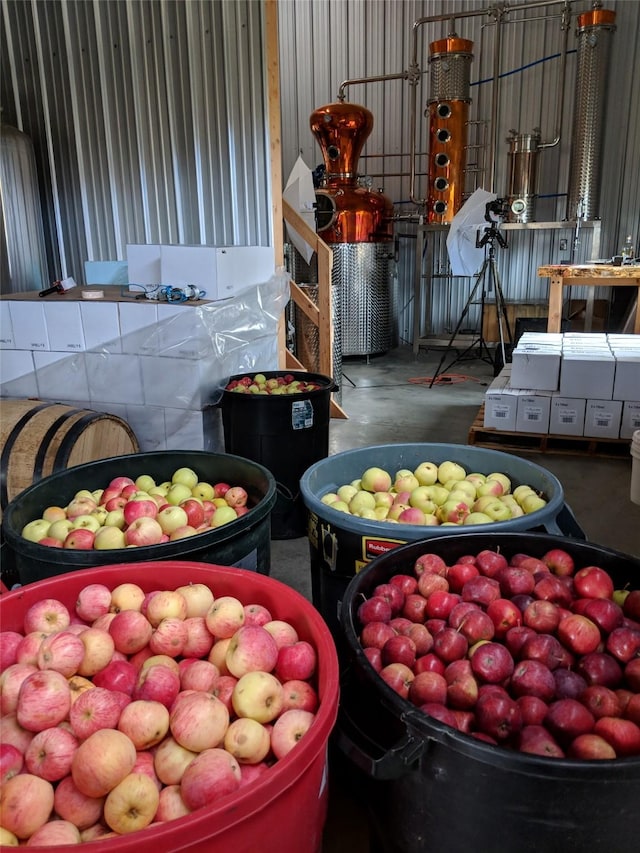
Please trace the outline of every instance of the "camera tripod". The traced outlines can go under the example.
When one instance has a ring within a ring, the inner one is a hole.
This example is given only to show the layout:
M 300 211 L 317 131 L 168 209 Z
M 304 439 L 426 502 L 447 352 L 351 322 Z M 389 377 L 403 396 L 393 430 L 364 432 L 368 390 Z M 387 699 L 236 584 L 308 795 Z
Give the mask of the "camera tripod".
M 498 366 L 497 356 L 493 356 L 484 337 L 484 320 L 486 297 L 495 290 L 495 303 L 502 365 L 506 364 L 506 351 L 503 324 L 506 329 L 508 343 L 512 343 L 512 336 L 506 311 L 506 307 L 495 256 L 497 243 L 501 248 L 508 248 L 505 239 L 493 222 L 480 237 L 480 231 L 476 238 L 476 248 L 488 247 L 488 251 L 457 324 L 443 353 L 438 366 L 429 384 L 430 389 L 440 374 L 447 371 L 454 365 L 465 358 L 474 348 L 478 347 L 480 359 L 492 365 L 494 369 Z M 447 354 L 454 348 L 454 342 L 462 326 L 477 293 L 481 287 L 480 330 L 470 345 L 460 353 L 443 369 Z

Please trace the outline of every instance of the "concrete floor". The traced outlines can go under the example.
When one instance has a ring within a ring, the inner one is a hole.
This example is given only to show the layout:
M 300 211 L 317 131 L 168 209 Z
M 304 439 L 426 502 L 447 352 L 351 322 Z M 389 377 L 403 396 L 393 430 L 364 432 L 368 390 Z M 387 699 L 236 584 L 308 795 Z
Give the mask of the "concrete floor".
M 341 405 L 349 416 L 347 420 L 331 419 L 329 431 L 329 454 L 371 445 L 414 442 L 467 444 L 469 429 L 476 417 L 485 391 L 493 376 L 493 366 L 479 359 L 460 361 L 445 371 L 454 381 L 427 387 L 440 359 L 441 351 L 422 351 L 416 357 L 410 348 L 400 348 L 383 356 L 346 360 L 343 366 L 344 376 Z M 612 459 L 589 456 L 530 453 L 520 452 L 521 456 L 551 471 L 561 482 L 567 504 L 590 542 L 640 556 L 640 507 L 630 501 L 631 456 L 627 455 Z M 370 850 L 367 822 L 339 755 L 334 755 L 330 763 L 330 809 L 324 836 L 323 853 L 365 853 Z M 283 581 L 311 599 L 311 575 L 309 545 L 306 536 L 301 538 L 271 541 L 271 576 Z

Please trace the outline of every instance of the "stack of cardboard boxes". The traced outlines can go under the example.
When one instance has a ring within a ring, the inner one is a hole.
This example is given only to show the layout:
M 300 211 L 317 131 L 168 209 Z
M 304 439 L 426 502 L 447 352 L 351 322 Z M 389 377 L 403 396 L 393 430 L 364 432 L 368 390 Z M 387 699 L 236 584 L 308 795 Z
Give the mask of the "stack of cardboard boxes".
M 613 439 L 630 439 L 634 431 L 640 428 L 640 337 L 634 335 L 595 333 L 546 333 L 524 332 L 513 351 L 511 364 L 506 365 L 485 393 L 484 426 L 506 431 Z

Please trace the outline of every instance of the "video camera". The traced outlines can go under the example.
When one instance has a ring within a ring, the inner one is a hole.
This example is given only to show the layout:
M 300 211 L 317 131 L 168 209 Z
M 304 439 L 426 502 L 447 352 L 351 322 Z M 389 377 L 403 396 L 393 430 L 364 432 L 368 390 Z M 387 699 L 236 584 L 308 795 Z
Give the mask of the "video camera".
M 485 208 L 485 220 L 490 223 L 490 228 L 485 228 L 483 232 L 479 230 L 476 236 L 476 247 L 481 248 L 488 244 L 492 253 L 496 243 L 503 249 L 507 248 L 507 244 L 506 240 L 499 230 L 498 226 L 507 218 L 509 211 L 509 204 L 507 199 L 501 198 L 497 198 L 486 203 Z
M 500 222 L 506 219 L 509 213 L 510 209 L 508 200 L 504 198 L 497 198 L 488 202 L 485 207 L 485 220 L 491 223 Z

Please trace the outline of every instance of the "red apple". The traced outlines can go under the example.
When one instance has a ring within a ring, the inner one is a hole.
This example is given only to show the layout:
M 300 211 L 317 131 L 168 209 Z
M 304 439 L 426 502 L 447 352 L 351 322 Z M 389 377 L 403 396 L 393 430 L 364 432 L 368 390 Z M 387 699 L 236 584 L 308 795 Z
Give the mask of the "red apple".
M 372 647 L 381 649 L 386 641 L 396 635 L 393 629 L 387 622 L 377 622 L 369 622 L 364 625 L 360 634 L 360 643 L 365 649 Z
M 509 629 L 522 624 L 522 615 L 520 609 L 510 601 L 504 598 L 498 598 L 489 603 L 486 612 L 493 623 L 495 631 L 495 635 L 500 638 L 504 637 Z
M 590 733 L 594 727 L 595 719 L 590 710 L 580 701 L 570 698 L 563 698 L 551 703 L 544 721 L 545 726 L 561 745 L 567 745 L 580 735 Z
M 428 553 L 423 555 L 422 555 L 415 561 L 413 569 L 418 579 L 424 572 L 428 572 L 438 574 L 445 575 L 447 570 L 446 564 L 443 558 L 435 554 Z
M 574 670 L 563 667 L 559 667 L 553 670 L 553 675 L 556 685 L 556 698 L 570 698 L 579 699 L 581 695 L 588 685 L 585 679 L 578 673 Z
M 611 760 L 617 758 L 616 753 L 612 746 L 602 737 L 593 733 L 589 733 L 578 736 L 569 746 L 566 754 L 570 758 L 585 760 Z
M 434 651 L 446 664 L 465 656 L 467 652 L 469 644 L 465 636 L 454 629 L 450 627 L 446 627 L 434 635 Z
M 389 622 L 392 617 L 392 610 L 390 604 L 384 598 L 375 596 L 366 600 L 359 605 L 357 611 L 357 617 L 361 624 L 364 625 L 371 621 L 384 622 Z
M 587 654 L 596 650 L 601 641 L 600 631 L 596 624 L 586 617 L 578 614 L 572 614 L 561 621 L 557 628 L 557 635 L 561 642 L 574 653 L 581 654 Z
M 417 706 L 423 705 L 428 702 L 435 702 L 441 704 L 445 704 L 447 699 L 447 682 L 443 676 L 435 672 L 424 671 L 417 674 L 410 685 L 408 697 L 410 702 Z
M 511 676 L 510 687 L 512 694 L 517 697 L 525 695 L 537 696 L 547 703 L 555 697 L 556 687 L 552 671 L 539 661 L 531 660 L 523 660 L 516 664 Z
M 471 667 L 474 674 L 483 681 L 494 684 L 499 684 L 504 682 L 510 677 L 514 670 L 514 661 L 512 655 L 506 647 L 496 642 L 488 642 L 479 646 L 471 658 Z
M 627 627 L 622 626 L 613 630 L 606 639 L 606 650 L 622 663 L 626 663 L 636 656 L 640 650 L 640 631 L 636 631 Z
M 403 663 L 392 663 L 382 667 L 379 674 L 383 681 L 397 693 L 404 698 L 408 698 L 409 688 L 415 676 L 411 669 Z
M 428 599 L 432 592 L 439 590 L 449 591 L 449 583 L 444 575 L 429 571 L 423 571 L 418 578 L 418 592 Z
M 495 577 L 499 582 L 502 595 L 506 598 L 512 598 L 514 595 L 531 594 L 535 586 L 535 582 L 532 574 L 525 569 L 513 566 L 508 566 L 499 571 Z
M 417 658 L 414 667 L 414 672 L 416 675 L 420 672 L 425 671 L 429 671 L 436 672 L 443 675 L 446 669 L 446 665 L 438 656 L 431 652 L 428 653 Z
M 388 601 L 392 611 L 392 616 L 398 615 L 402 609 L 405 599 L 404 594 L 398 585 L 386 583 L 376 585 L 373 591 L 373 595 L 383 598 Z
M 510 740 L 522 730 L 522 715 L 518 703 L 512 698 L 495 693 L 486 693 L 479 697 L 475 709 L 475 716 L 477 728 L 497 741 L 502 742 Z
M 599 684 L 613 689 L 621 685 L 623 674 L 622 668 L 616 659 L 611 655 L 607 653 L 597 652 L 592 652 L 581 657 L 577 666 L 577 671 L 584 677 L 588 684 Z
M 409 667 L 413 667 L 416 659 L 416 647 L 414 642 L 408 636 L 400 635 L 395 635 L 386 641 L 381 650 L 381 659 L 383 666 L 393 663 L 401 663 Z
M 573 558 L 565 549 L 559 548 L 552 548 L 543 555 L 542 560 L 550 569 L 555 575 L 562 576 L 569 576 L 573 574 L 575 569 L 575 562 Z
M 462 589 L 461 593 L 463 601 L 468 601 L 477 603 L 485 607 L 492 601 L 500 597 L 500 586 L 497 580 L 480 575 L 467 581 Z
M 407 574 L 398 574 L 391 577 L 389 581 L 390 583 L 399 587 L 406 597 L 407 596 L 416 592 L 417 588 L 417 578 Z
M 612 580 L 608 573 L 600 567 L 594 566 L 587 566 L 577 571 L 574 576 L 573 580 L 576 593 L 581 597 L 586 598 L 611 598 L 614 591 L 614 585 Z
M 622 625 L 624 615 L 621 607 L 609 598 L 597 598 L 595 599 L 588 599 L 584 609 L 583 614 L 597 624 L 603 634 L 608 634 L 615 629 Z
M 479 694 L 479 685 L 473 673 L 469 659 L 463 658 L 451 662 L 445 669 L 444 676 L 447 687 L 447 693 L 446 702 L 447 706 L 453 709 L 466 710 L 474 708 L 477 702 Z
M 425 611 L 427 618 L 438 618 L 447 619 L 450 614 L 453 607 L 461 601 L 460 595 L 446 590 L 436 590 L 431 593 L 426 601 L 426 607 Z
M 446 572 L 446 577 L 449 583 L 451 591 L 455 593 L 460 593 L 465 583 L 480 574 L 479 570 L 474 564 L 465 562 L 458 561 L 457 563 L 449 567 Z
M 600 684 L 593 684 L 587 686 L 578 697 L 580 702 L 586 706 L 591 712 L 595 719 L 605 716 L 614 717 L 622 716 L 622 704 L 617 694 L 609 688 Z
M 486 549 L 479 552 L 476 557 L 476 564 L 482 574 L 491 578 L 495 578 L 501 570 L 505 569 L 508 565 L 508 561 L 504 555 L 492 550 Z
M 564 752 L 548 730 L 543 726 L 530 725 L 523 728 L 520 733 L 517 743 L 519 751 L 526 753 L 547 757 L 556 758 L 564 758 Z
M 517 703 L 520 708 L 523 726 L 536 725 L 542 725 L 548 709 L 548 705 L 541 698 L 536 696 L 525 695 L 517 698 Z
M 640 726 L 633 722 L 619 717 L 602 717 L 595 722 L 593 733 L 599 735 L 610 744 L 615 751 L 617 756 L 622 757 L 640 754 Z

